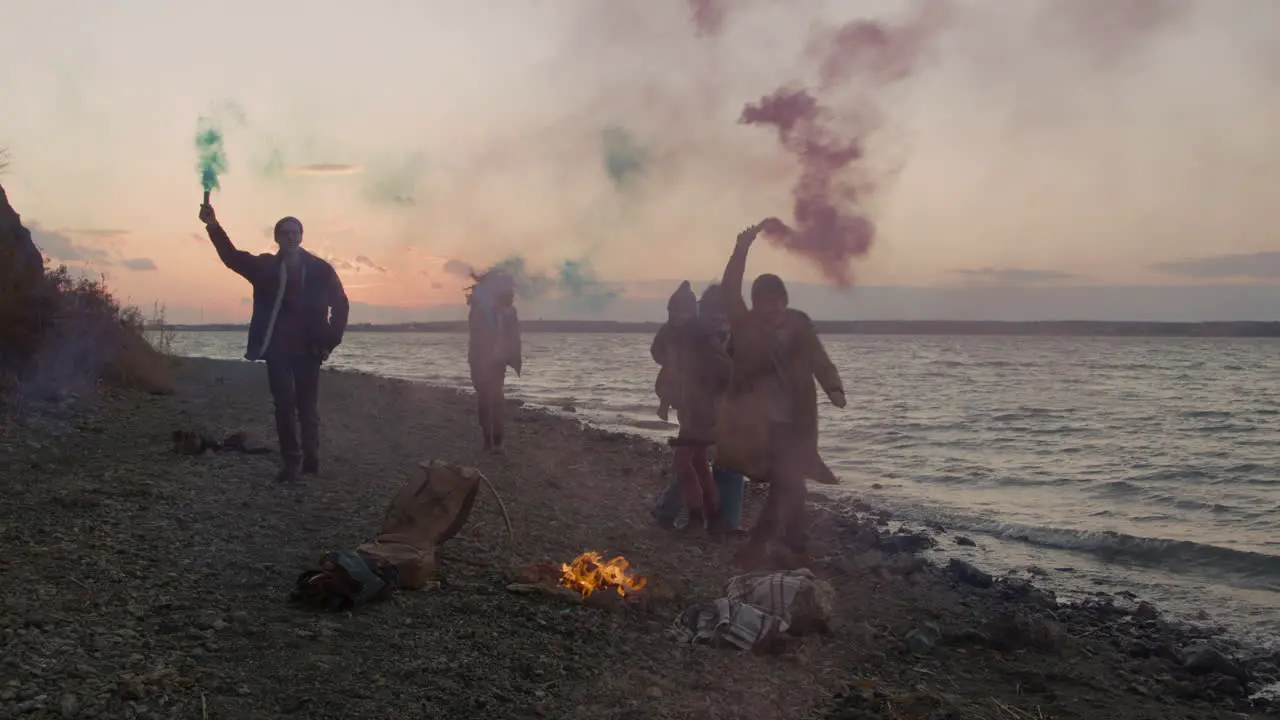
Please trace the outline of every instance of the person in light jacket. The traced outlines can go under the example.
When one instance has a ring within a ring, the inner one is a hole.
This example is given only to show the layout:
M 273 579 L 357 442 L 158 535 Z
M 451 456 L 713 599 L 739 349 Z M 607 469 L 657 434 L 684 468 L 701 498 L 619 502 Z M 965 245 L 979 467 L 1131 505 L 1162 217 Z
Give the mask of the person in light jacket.
M 471 380 L 477 396 L 479 422 L 486 451 L 501 452 L 503 448 L 505 411 L 505 384 L 506 368 L 511 367 L 519 376 L 522 370 L 522 351 L 518 314 L 514 306 L 515 292 L 514 278 L 499 270 L 492 270 L 482 275 L 475 276 L 475 284 L 471 287 L 467 297 L 469 307 L 468 322 L 469 331 L 468 358 Z

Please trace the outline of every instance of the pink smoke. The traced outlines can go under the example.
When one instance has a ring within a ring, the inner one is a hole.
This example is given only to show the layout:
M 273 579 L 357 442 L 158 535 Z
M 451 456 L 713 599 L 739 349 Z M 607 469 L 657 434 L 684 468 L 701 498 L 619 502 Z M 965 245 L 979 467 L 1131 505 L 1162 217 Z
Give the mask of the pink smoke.
M 688 0 L 695 31 L 698 36 L 713 36 L 719 34 L 723 27 L 726 17 L 725 0 Z
M 826 277 L 842 287 L 852 283 L 852 261 L 869 253 L 877 230 L 863 200 L 883 180 L 859 165 L 865 158 L 865 141 L 878 124 L 873 95 L 879 89 L 912 76 L 947 15 L 944 0 L 921 0 L 909 21 L 897 26 L 866 20 L 853 21 L 816 37 L 807 54 L 816 62 L 819 81 L 816 89 L 785 87 L 743 108 L 739 123 L 773 127 L 783 148 L 795 157 L 802 171 L 793 191 L 793 225 L 770 217 L 762 229 L 772 242 L 815 263 Z M 854 172 L 860 175 L 857 186 L 838 180 Z M 823 101 L 829 98 L 841 107 L 837 114 Z

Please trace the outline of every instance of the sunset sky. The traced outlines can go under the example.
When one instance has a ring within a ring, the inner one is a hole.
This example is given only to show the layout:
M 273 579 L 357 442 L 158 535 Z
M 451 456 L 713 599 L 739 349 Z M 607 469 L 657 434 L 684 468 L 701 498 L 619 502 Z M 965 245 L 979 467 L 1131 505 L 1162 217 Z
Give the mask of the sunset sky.
M 718 35 L 697 35 L 687 0 L 390 0 L 364 5 L 328 0 L 227 0 L 214 4 L 128 0 L 6 0 L 0 31 L 0 146 L 9 147 L 10 166 L 0 180 L 46 256 L 90 272 L 104 272 L 119 293 L 146 307 L 159 300 L 178 322 L 243 320 L 249 286 L 220 265 L 196 217 L 201 192 L 192 140 L 201 114 L 222 122 L 230 163 L 213 203 L 234 241 L 245 250 L 269 251 L 271 225 L 284 214 L 302 218 L 305 248 L 335 262 L 363 320 L 399 319 L 461 301 L 463 264 L 481 267 L 514 255 L 551 276 L 564 261 L 582 261 L 626 299 L 666 296 L 668 279 L 708 280 L 718 275 L 738 229 L 771 214 L 789 219 L 797 165 L 768 130 L 737 123 L 742 107 L 786 83 L 814 83 L 818 64 L 806 50 L 823 31 L 860 16 L 896 21 L 914 5 L 906 0 L 739 0 Z M 957 0 L 914 74 L 883 92 L 844 86 L 832 103 L 872 102 L 882 120 L 859 178 L 876 186 L 869 207 L 879 231 L 869 257 L 854 264 L 855 293 L 812 295 L 820 316 L 857 301 L 859 285 L 982 293 L 1052 286 L 1055 299 L 1088 298 L 1097 286 L 1277 284 L 1280 269 L 1280 3 L 1267 0 Z M 775 271 L 794 283 L 821 283 L 815 264 L 760 243 L 749 272 Z M 622 144 L 634 170 L 620 183 L 606 173 L 606 158 Z M 1164 295 L 1176 314 L 1198 315 L 1201 292 Z M 578 312 L 610 315 L 609 303 L 589 293 Z M 1131 312 L 1119 294 L 1108 313 Z

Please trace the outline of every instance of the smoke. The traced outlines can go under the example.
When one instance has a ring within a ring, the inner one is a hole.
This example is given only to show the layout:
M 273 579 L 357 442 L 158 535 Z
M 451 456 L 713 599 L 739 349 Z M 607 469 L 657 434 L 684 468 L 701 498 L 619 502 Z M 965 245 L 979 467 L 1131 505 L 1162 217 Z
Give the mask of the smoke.
M 513 278 L 518 298 L 529 300 L 558 299 L 569 301 L 588 310 L 597 311 L 605 308 L 620 295 L 618 289 L 599 280 L 589 259 L 564 260 L 551 272 L 533 268 L 524 257 L 512 255 L 494 264 L 482 273 L 475 272 L 472 266 L 459 260 L 449 260 L 443 268 L 446 273 L 460 276 L 464 273 L 472 278 L 496 271 L 505 273 Z
M 246 122 L 243 109 L 236 102 L 225 100 L 212 104 L 208 113 L 198 118 L 194 143 L 197 154 L 197 168 L 203 190 L 209 192 L 220 188 L 220 174 L 227 172 L 227 157 L 224 146 L 224 126 L 228 120 L 242 124 Z
M 600 309 L 618 297 L 618 292 L 600 282 L 589 260 L 585 258 L 581 260 L 565 260 L 560 266 L 558 274 L 558 286 L 572 299 L 583 303 L 592 309 Z
M 628 189 L 644 171 L 648 160 L 648 154 L 645 148 L 641 146 L 627 130 L 618 126 L 609 126 L 602 131 L 601 138 L 604 168 L 618 191 L 622 192 Z
M 943 25 L 949 10 L 942 0 L 919 0 L 907 21 L 898 25 L 860 19 L 816 35 L 805 54 L 816 66 L 818 82 L 811 87 L 785 86 L 742 109 L 739 123 L 773 128 L 783 149 L 794 157 L 801 170 L 792 191 L 794 224 L 770 218 L 764 229 L 772 243 L 810 260 L 827 278 L 844 287 L 852 282 L 852 261 L 869 253 L 877 227 L 865 200 L 891 178 L 866 163 L 868 138 L 882 124 L 876 95 L 890 85 L 912 77 Z
M 374 205 L 386 205 L 400 207 L 408 207 L 416 205 L 420 202 L 423 189 L 423 177 L 426 166 L 426 158 L 420 153 L 412 153 L 393 161 L 385 161 L 374 163 L 367 171 L 363 194 L 365 200 Z
M 642 4 L 549 0 L 536 11 L 516 10 L 472 50 L 495 60 L 469 70 L 464 80 L 434 80 L 395 107 L 403 117 L 384 123 L 360 120 L 367 134 L 335 153 L 336 142 L 307 143 L 311 135 L 272 127 L 288 140 L 251 164 L 269 169 L 291 193 L 313 192 L 329 213 L 349 214 L 394 282 L 402 268 L 387 245 L 420 249 L 431 256 L 504 261 L 522 278 L 521 295 L 603 304 L 618 294 L 598 278 L 702 276 L 721 266 L 737 229 L 768 215 L 782 218 L 764 237 L 792 257 L 772 260 L 782 274 L 800 262 L 841 286 L 871 275 L 858 264 L 870 253 L 900 252 L 917 268 L 932 245 L 951 254 L 940 273 L 959 267 L 1006 267 L 1001 257 L 976 256 L 997 243 L 1032 245 L 1061 221 L 1040 208 L 1085 210 L 1086 195 L 1060 183 L 1094 165 L 1100 182 L 1116 181 L 1114 153 L 1152 110 L 1149 93 L 1099 99 L 1100 92 L 1151 78 L 1173 85 L 1204 85 L 1189 57 L 1163 71 L 1140 62 L 1165 49 L 1154 41 L 1186 24 L 1188 0 L 1041 0 L 1009 5 L 971 0 L 906 0 L 849 4 L 800 0 L 664 0 Z M 292 177 L 307 166 L 360 166 L 359 176 L 322 183 Z M 1055 259 L 1042 256 L 1010 258 L 1011 267 L 1053 267 Z M 1057 122 L 1033 142 L 1021 133 L 1033 120 Z M 1147 182 L 1136 153 L 1129 158 L 1129 183 Z M 485 15 L 460 11 L 452 21 L 480 25 Z M 1100 203 L 1093 224 L 1109 221 Z M 529 42 L 505 46 L 516 34 Z M 1158 197 L 1144 211 L 1155 216 Z
M 729 0 L 688 0 L 691 12 L 691 18 L 698 36 L 713 36 L 719 34 L 723 28 L 726 17 L 726 10 L 725 3 Z
M 1191 0 L 1052 0 L 1044 15 L 1042 27 L 1046 35 L 1054 28 L 1059 28 L 1067 43 L 1083 51 L 1097 70 L 1115 70 L 1137 57 L 1144 44 L 1185 16 Z
M 227 160 L 223 144 L 223 136 L 218 122 L 208 116 L 202 116 L 198 119 L 196 135 L 194 140 L 198 158 L 197 168 L 204 192 L 220 189 L 219 175 L 227 171 Z

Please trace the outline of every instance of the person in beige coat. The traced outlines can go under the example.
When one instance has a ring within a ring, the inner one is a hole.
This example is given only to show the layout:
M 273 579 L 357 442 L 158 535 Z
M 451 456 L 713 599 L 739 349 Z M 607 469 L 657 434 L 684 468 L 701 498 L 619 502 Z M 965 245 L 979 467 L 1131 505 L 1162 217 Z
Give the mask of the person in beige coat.
M 716 465 L 770 484 L 768 497 L 747 544 L 737 552 L 738 563 L 752 570 L 764 564 L 769 541 L 779 536 L 793 553 L 803 558 L 807 551 L 806 478 L 830 484 L 837 481 L 817 451 L 818 423 L 815 378 L 834 406 L 843 408 L 846 402 L 840 376 L 826 352 L 808 315 L 789 306 L 786 286 L 776 274 L 760 275 L 751 286 L 751 309 L 743 300 L 742 289 L 748 251 L 767 221 L 742 231 L 725 269 L 722 282 L 723 299 L 734 345 L 731 378 L 715 423 Z
M 514 278 L 501 271 L 493 270 L 477 277 L 467 296 L 469 333 L 468 358 L 472 383 L 476 393 L 479 419 L 485 451 L 502 452 L 504 436 L 506 368 L 511 367 L 519 376 L 522 370 L 522 348 L 518 314 L 514 306 L 515 294 Z

